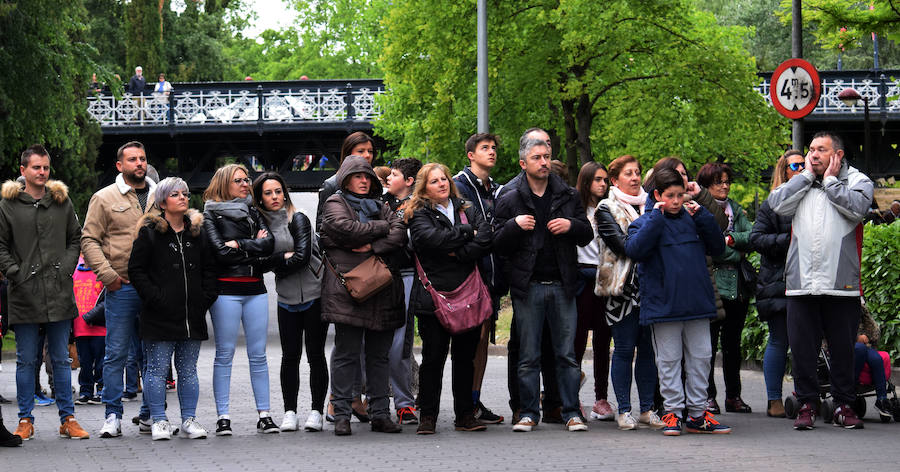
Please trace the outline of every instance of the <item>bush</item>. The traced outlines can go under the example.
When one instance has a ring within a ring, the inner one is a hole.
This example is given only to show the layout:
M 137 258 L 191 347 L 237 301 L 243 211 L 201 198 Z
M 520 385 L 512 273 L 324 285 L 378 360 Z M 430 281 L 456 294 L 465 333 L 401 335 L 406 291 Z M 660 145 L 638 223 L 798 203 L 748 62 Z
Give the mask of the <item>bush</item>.
M 868 309 L 881 329 L 881 340 L 877 349 L 889 352 L 895 366 L 900 357 L 900 320 L 897 315 L 900 304 L 900 223 L 895 222 L 890 225 L 876 225 L 869 224 L 865 226 L 862 262 L 862 284 Z

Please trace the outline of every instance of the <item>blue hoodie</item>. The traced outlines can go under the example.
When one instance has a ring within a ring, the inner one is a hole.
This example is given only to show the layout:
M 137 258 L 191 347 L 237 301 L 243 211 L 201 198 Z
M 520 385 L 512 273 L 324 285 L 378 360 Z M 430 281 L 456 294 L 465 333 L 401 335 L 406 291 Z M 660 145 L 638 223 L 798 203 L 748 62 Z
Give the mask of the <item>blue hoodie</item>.
M 718 225 L 710 212 L 701 206 L 692 218 L 683 208 L 677 215 L 664 214 L 659 208 L 648 211 L 629 226 L 625 247 L 627 256 L 638 263 L 637 268 L 641 298 L 640 321 L 643 326 L 659 322 L 684 321 L 705 318 L 716 318 L 716 310 L 714 293 L 706 263 L 705 255 L 716 256 L 724 251 L 725 243 Z

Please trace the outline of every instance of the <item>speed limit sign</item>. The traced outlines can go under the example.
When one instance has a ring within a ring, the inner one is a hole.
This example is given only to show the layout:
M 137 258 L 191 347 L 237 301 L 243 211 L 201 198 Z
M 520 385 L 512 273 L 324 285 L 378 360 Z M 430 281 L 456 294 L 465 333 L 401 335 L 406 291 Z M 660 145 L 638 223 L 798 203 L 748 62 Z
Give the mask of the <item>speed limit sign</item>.
M 779 113 L 788 118 L 795 119 L 800 119 L 811 113 L 815 109 L 821 94 L 821 83 L 819 75 L 814 66 L 805 60 L 795 58 L 786 61 L 779 65 L 772 75 L 770 83 L 770 96 L 773 105 Z

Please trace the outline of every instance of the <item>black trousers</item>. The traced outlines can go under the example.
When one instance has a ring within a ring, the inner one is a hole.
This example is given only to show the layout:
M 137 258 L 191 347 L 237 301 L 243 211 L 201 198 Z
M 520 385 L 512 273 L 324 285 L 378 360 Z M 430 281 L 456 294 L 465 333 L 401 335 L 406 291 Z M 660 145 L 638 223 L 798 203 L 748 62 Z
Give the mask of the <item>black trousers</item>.
M 828 344 L 831 368 L 830 372 L 831 392 L 836 404 L 852 404 L 856 396 L 854 372 L 854 346 L 861 314 L 860 301 L 858 297 L 814 296 L 789 297 L 787 303 L 787 323 L 789 342 L 792 353 L 792 363 L 795 391 L 801 403 L 814 403 L 818 397 L 817 358 L 822 343 L 823 335 Z
M 448 353 L 451 353 L 451 372 L 454 409 L 457 421 L 474 413 L 472 393 L 472 380 L 474 373 L 474 359 L 480 337 L 481 327 L 454 335 L 449 334 L 434 316 L 418 316 L 418 329 L 422 342 L 422 363 L 419 370 L 419 391 L 417 400 L 422 416 L 438 417 L 444 367 Z
M 749 301 L 727 300 L 722 299 L 723 307 L 726 314 L 725 319 L 715 321 L 710 323 L 710 329 L 712 349 L 712 361 L 710 365 L 708 384 L 708 398 L 716 398 L 717 390 L 714 377 L 716 349 L 721 345 L 722 359 L 722 367 L 725 384 L 726 398 L 733 398 L 741 396 L 741 387 L 740 368 L 742 359 L 741 338 L 746 319 Z
M 550 411 L 557 407 L 561 407 L 562 403 L 559 392 L 556 373 L 555 357 L 549 327 L 549 322 L 545 322 L 542 338 L 541 355 L 541 372 L 543 388 L 542 409 L 545 413 Z M 510 397 L 509 404 L 511 409 L 514 413 L 521 408 L 519 390 L 518 370 L 519 362 L 519 338 L 516 327 L 516 320 L 513 316 L 510 329 L 510 338 L 508 344 L 508 389 Z
M 328 325 L 321 320 L 321 301 L 317 300 L 304 312 L 291 312 L 279 306 L 277 310 L 280 340 L 283 352 L 280 369 L 280 377 L 285 411 L 297 411 L 299 384 L 299 367 L 303 345 L 305 345 L 310 372 L 309 384 L 311 395 L 311 409 L 322 413 L 329 379 L 327 364 L 324 351 Z
M 360 356 L 364 351 L 366 376 L 366 394 L 369 401 L 368 414 L 373 418 L 390 418 L 388 356 L 393 337 L 393 330 L 376 331 L 334 322 L 335 331 L 331 370 L 331 385 L 336 419 L 349 419 L 351 414 L 351 403 L 355 398 L 354 385 L 361 374 Z

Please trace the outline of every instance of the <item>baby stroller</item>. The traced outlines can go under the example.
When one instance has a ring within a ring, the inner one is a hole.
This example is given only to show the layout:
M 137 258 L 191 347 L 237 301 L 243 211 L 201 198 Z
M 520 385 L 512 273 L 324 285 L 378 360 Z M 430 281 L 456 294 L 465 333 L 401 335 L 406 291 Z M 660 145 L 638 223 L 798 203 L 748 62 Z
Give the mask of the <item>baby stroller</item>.
M 828 423 L 832 422 L 835 405 L 830 392 L 830 359 L 824 346 L 820 351 L 817 366 L 817 372 L 820 402 L 818 410 L 824 421 Z M 866 412 L 867 406 L 866 398 L 875 396 L 875 388 L 871 381 L 871 377 L 864 368 L 859 378 L 867 382 L 857 382 L 857 393 L 855 401 L 851 406 L 859 418 L 863 418 Z M 895 386 L 890 379 L 890 362 L 886 360 L 887 369 L 886 386 L 890 408 L 890 416 L 879 415 L 882 422 L 888 423 L 893 417 L 894 421 L 900 422 L 900 400 L 897 395 Z M 801 405 L 795 393 L 793 393 L 784 399 L 785 412 L 787 417 L 793 419 L 797 417 Z

